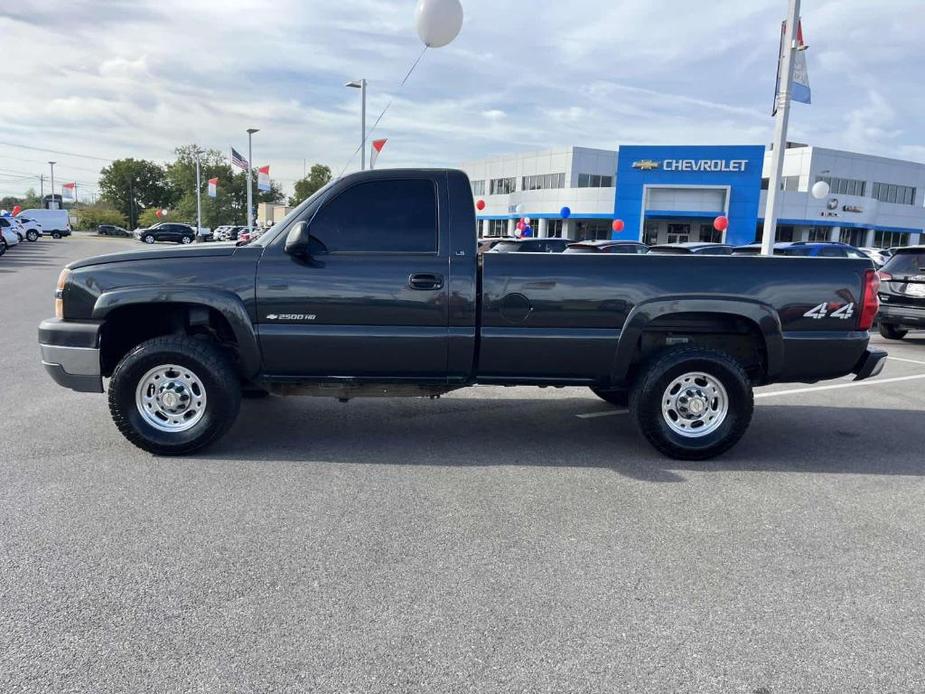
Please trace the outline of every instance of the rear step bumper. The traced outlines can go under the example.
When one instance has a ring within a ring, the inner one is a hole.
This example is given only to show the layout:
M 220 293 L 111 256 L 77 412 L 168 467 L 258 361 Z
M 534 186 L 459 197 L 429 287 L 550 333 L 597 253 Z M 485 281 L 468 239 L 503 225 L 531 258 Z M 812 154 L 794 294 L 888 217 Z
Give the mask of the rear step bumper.
M 880 374 L 886 362 L 888 354 L 887 351 L 876 349 L 866 351 L 853 370 L 853 372 L 856 376 L 855 381 L 874 377 Z

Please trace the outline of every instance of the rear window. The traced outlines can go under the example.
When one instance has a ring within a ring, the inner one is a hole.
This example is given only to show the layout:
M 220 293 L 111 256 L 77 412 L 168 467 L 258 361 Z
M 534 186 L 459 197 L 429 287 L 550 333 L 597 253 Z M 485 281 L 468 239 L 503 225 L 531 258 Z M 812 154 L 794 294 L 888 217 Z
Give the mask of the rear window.
M 691 253 L 686 249 L 681 248 L 661 247 L 652 247 L 649 251 L 650 254 L 666 254 L 681 255 Z
M 899 251 L 889 259 L 882 269 L 885 272 L 897 275 L 912 275 L 925 273 L 925 251 L 905 252 Z
M 812 255 L 812 249 L 804 246 L 799 246 L 797 247 L 792 247 L 774 251 L 775 255 L 792 256 L 807 257 Z
M 500 242 L 491 248 L 491 252 L 516 252 L 520 250 L 520 244 L 516 242 Z
M 585 246 L 570 246 L 565 249 L 564 253 L 569 254 L 592 254 L 597 252 L 593 247 Z

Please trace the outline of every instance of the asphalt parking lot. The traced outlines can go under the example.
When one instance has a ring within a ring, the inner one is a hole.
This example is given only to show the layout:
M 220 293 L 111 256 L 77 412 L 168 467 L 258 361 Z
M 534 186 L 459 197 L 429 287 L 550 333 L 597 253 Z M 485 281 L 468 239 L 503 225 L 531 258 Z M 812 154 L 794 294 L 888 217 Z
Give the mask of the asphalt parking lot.
M 201 456 L 160 460 L 131 447 L 111 424 L 104 396 L 71 393 L 56 386 L 40 367 L 36 324 L 53 313 L 53 287 L 61 265 L 72 259 L 138 244 L 132 240 L 76 237 L 20 245 L 0 260 L 0 691 L 179 691 L 460 692 L 527 691 L 920 692 L 925 684 L 925 332 L 886 345 L 892 358 L 877 381 L 774 386 L 760 390 L 751 431 L 735 449 L 718 460 L 688 464 L 661 458 L 637 435 L 627 418 L 583 389 L 475 388 L 437 400 L 337 401 L 305 398 L 246 401 L 234 431 Z

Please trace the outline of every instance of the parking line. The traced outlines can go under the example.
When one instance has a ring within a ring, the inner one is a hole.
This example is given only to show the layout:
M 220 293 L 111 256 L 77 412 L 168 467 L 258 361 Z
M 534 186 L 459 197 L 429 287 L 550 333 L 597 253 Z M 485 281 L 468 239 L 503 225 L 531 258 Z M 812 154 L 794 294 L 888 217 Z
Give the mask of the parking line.
M 925 361 L 915 360 L 903 358 L 888 356 L 888 359 L 891 360 L 921 365 L 925 365 Z
M 755 394 L 755 398 L 762 398 L 797 394 L 855 387 L 869 386 L 883 384 L 921 379 L 925 379 L 925 374 L 914 375 L 882 379 L 867 380 L 863 381 L 785 390 L 779 391 L 759 393 Z M 577 414 L 576 417 L 586 419 L 627 414 L 630 410 L 624 409 Z
M 627 409 L 622 409 L 618 410 L 611 410 L 579 414 L 575 417 L 587 419 L 608 416 L 627 414 L 630 411 Z
M 869 386 L 920 379 L 925 379 L 925 374 L 914 375 L 881 379 L 866 380 L 862 381 L 821 386 L 783 390 L 779 391 L 759 393 L 753 397 L 757 398 L 772 397 L 830 390 L 847 388 Z

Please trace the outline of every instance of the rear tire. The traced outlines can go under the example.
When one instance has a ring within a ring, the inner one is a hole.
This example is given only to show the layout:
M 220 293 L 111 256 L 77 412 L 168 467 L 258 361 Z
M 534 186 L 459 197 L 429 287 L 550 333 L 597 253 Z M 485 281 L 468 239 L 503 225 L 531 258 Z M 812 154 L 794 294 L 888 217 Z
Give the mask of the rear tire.
M 630 411 L 641 433 L 659 451 L 668 457 L 684 460 L 705 460 L 721 454 L 737 443 L 745 433 L 753 414 L 753 394 L 747 374 L 737 361 L 723 352 L 693 347 L 683 347 L 664 352 L 642 370 L 630 396 Z
M 31 231 L 28 231 L 26 236 L 28 241 L 33 242 L 37 241 L 39 235 L 37 231 L 33 230 L 29 230 Z
M 52 238 L 57 240 L 62 238 L 62 236 L 60 232 L 53 232 L 52 234 Z
M 156 455 L 182 455 L 194 452 L 212 443 L 223 435 L 233 424 L 239 411 L 241 395 L 239 380 L 228 358 L 212 343 L 188 337 L 167 336 L 151 339 L 133 348 L 117 365 L 109 385 L 109 405 L 112 418 L 120 432 L 134 445 Z
M 900 340 L 904 338 L 908 332 L 908 330 L 904 330 L 892 324 L 887 324 L 880 322 L 879 331 L 882 336 L 887 339 Z
M 181 239 L 180 243 L 185 245 L 187 244 L 191 244 L 193 240 L 191 237 L 187 236 L 183 236 Z
M 7 249 L 7 245 L 5 241 L 6 240 L 0 239 L 0 256 L 2 256 L 6 253 Z
M 590 389 L 596 396 L 617 407 L 627 409 L 629 402 L 629 392 L 625 390 L 615 390 L 592 387 Z

